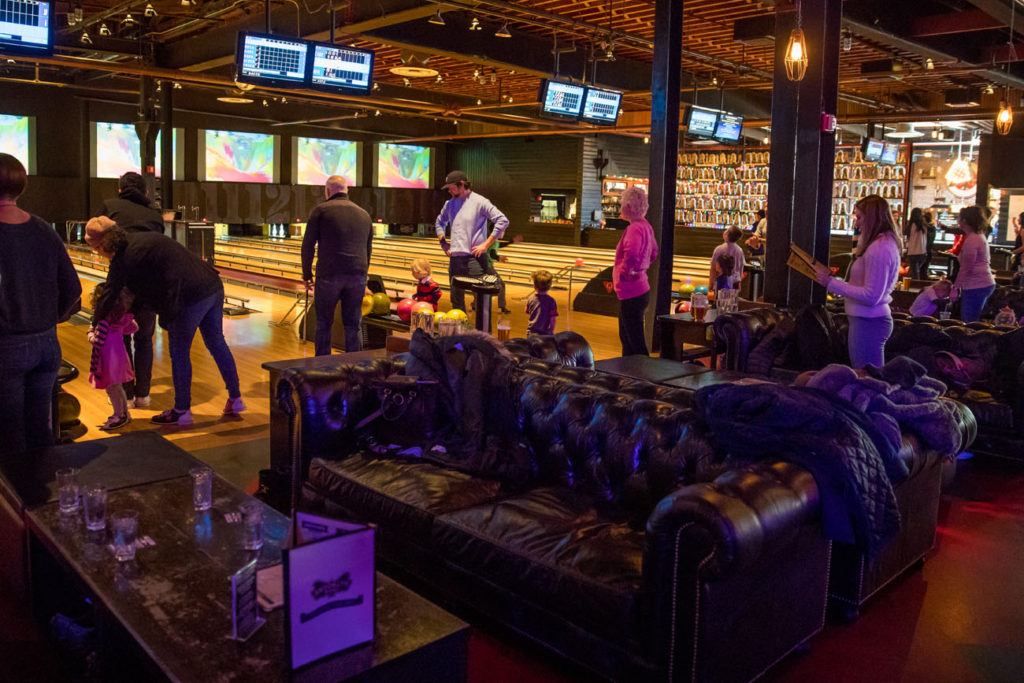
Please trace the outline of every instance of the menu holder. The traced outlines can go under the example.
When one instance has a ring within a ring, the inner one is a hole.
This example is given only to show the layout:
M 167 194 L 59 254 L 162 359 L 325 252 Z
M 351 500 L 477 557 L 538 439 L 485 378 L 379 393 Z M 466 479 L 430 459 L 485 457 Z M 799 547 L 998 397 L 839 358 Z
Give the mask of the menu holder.
M 266 622 L 259 613 L 259 606 L 257 600 L 256 560 L 254 559 L 236 572 L 231 577 L 232 631 L 231 635 L 232 639 L 244 642 L 263 626 Z
M 340 652 L 373 641 L 375 628 L 375 530 L 372 526 L 341 521 L 302 512 L 296 512 L 290 547 L 283 549 L 285 599 L 286 637 L 290 668 L 296 669 Z
M 828 268 L 825 265 L 818 261 L 810 254 L 795 244 L 790 243 L 790 253 L 787 262 L 788 267 L 810 279 L 817 280 L 818 267 Z

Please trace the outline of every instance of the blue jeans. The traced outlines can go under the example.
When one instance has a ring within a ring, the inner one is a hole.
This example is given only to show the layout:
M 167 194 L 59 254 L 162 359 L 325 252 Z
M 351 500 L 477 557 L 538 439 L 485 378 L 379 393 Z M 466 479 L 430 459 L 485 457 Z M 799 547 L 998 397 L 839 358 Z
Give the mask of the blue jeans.
M 314 302 L 316 314 L 315 351 L 316 356 L 330 355 L 332 350 L 332 329 L 336 304 L 341 303 L 341 317 L 344 330 L 346 352 L 361 351 L 361 307 L 366 288 L 366 277 L 362 275 L 349 275 L 326 278 L 317 278 L 315 283 Z
M 885 344 L 893 330 L 893 319 L 889 316 L 871 318 L 848 316 L 848 345 L 851 367 L 858 369 L 871 365 L 878 367 L 883 367 L 885 361 L 884 350 Z
M 193 340 L 198 329 L 206 346 L 218 368 L 231 398 L 237 398 L 241 396 L 236 363 L 223 335 L 223 288 L 217 293 L 183 307 L 168 326 L 169 348 L 172 366 L 172 376 L 175 394 L 175 409 L 181 411 L 191 409 L 191 395 L 192 367 L 190 353 Z
M 52 444 L 54 431 L 51 419 L 52 400 L 61 359 L 61 351 L 54 328 L 41 333 L 0 337 L 0 415 L 4 425 L 3 437 L 0 441 L 0 453 L 21 453 L 28 449 Z
M 989 298 L 995 290 L 995 285 L 991 285 L 986 287 L 962 290 L 961 295 L 960 309 L 962 321 L 966 323 L 980 320 L 981 314 Z

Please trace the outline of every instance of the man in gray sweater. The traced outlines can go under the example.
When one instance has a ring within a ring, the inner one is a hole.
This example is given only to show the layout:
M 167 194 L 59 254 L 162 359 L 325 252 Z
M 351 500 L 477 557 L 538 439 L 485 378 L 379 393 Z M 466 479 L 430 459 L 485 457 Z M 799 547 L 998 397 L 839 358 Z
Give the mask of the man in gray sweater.
M 316 252 L 317 260 L 314 302 L 317 320 L 315 339 L 315 355 L 331 355 L 331 331 L 336 303 L 340 300 L 342 320 L 345 333 L 345 352 L 361 351 L 361 305 L 365 290 L 373 236 L 372 223 L 368 213 L 348 199 L 346 180 L 340 176 L 331 176 L 324 187 L 327 201 L 313 209 L 308 219 L 302 245 L 302 264 L 303 278 L 308 288 L 313 286 L 313 259 Z

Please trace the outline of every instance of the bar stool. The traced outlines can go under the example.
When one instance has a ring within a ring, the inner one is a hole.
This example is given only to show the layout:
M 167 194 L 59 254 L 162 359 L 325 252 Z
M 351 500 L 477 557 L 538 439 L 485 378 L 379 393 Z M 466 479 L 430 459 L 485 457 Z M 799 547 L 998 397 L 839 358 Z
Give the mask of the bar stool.
M 475 299 L 475 329 L 491 334 L 491 298 L 500 291 L 500 287 L 497 276 L 487 274 L 478 278 L 470 276 L 456 276 L 451 279 L 451 286 L 471 290 Z

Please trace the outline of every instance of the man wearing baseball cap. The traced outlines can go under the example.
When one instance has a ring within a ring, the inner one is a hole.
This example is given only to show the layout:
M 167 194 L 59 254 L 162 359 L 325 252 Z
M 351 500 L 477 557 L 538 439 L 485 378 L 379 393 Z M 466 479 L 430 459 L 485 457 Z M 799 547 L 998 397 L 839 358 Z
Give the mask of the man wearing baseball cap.
M 472 191 L 470 181 L 464 172 L 456 170 L 447 175 L 443 186 L 451 196 L 442 209 L 436 221 L 436 232 L 443 250 L 450 257 L 449 274 L 452 279 L 458 275 L 478 277 L 484 274 L 493 272 L 488 257 L 488 251 L 494 243 L 504 235 L 509 223 L 507 217 L 485 197 Z M 452 285 L 451 292 L 452 307 L 465 311 L 465 290 Z M 488 222 L 494 223 L 494 230 L 488 235 Z M 450 244 L 446 239 L 446 228 L 450 229 Z

